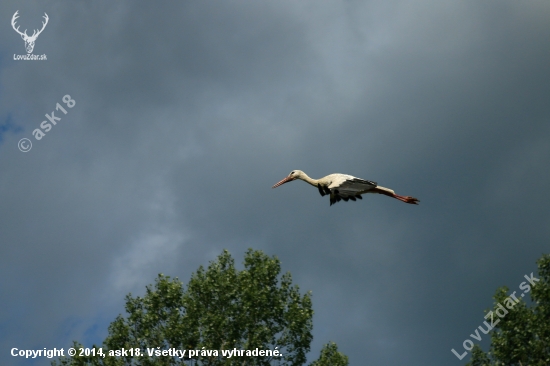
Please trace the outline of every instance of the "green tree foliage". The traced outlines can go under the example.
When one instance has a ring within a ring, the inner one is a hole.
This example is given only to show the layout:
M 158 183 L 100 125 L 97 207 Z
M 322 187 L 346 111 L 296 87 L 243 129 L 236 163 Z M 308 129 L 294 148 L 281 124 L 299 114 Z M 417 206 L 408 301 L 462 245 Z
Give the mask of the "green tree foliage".
M 310 349 L 313 312 L 310 293 L 300 294 L 298 286 L 293 286 L 290 272 L 280 276 L 280 261 L 275 257 L 269 257 L 260 251 L 249 249 L 245 255 L 244 270 L 238 271 L 229 252 L 225 251 L 205 269 L 201 266 L 192 276 L 186 290 L 180 281 L 160 274 L 153 286 L 147 286 L 144 297 L 125 296 L 127 317 L 120 315 L 110 324 L 108 335 L 101 347 L 106 357 L 86 356 L 62 357 L 51 365 L 70 366 L 145 366 L 192 365 L 196 366 L 265 365 L 303 365 L 306 361 L 306 354 Z M 335 344 L 324 347 L 319 362 L 312 365 L 328 365 L 325 360 L 342 360 L 330 365 L 347 365 L 347 357 L 338 352 Z M 257 350 L 278 350 L 282 356 L 241 356 L 223 357 L 221 350 Z M 148 354 L 147 350 L 198 350 L 194 357 L 158 356 Z M 142 356 L 136 357 L 129 354 L 118 357 L 108 357 L 109 351 L 122 349 L 139 349 Z M 216 350 L 217 354 L 203 354 L 200 350 Z M 74 349 L 83 347 L 75 342 Z
M 531 289 L 531 299 L 534 306 L 527 306 L 526 302 L 520 297 L 518 301 L 500 321 L 495 327 L 491 334 L 491 344 L 489 352 L 485 353 L 476 345 L 472 352 L 471 361 L 466 365 L 477 366 L 550 366 L 550 255 L 545 255 L 537 261 L 539 271 L 538 276 L 539 281 Z M 494 312 L 499 304 L 504 304 L 507 297 L 508 287 L 499 288 L 494 296 L 495 302 Z
M 310 366 L 348 366 L 349 364 L 348 357 L 342 353 L 338 351 L 338 348 L 336 344 L 332 342 L 330 342 L 324 346 L 321 351 L 321 355 L 319 359 L 311 363 Z

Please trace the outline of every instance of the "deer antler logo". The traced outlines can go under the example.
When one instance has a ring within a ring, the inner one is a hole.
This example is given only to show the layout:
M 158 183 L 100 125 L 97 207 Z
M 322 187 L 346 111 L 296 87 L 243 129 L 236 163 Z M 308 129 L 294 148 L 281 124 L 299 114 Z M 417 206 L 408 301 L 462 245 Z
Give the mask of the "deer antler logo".
M 19 16 L 18 15 L 18 11 L 16 11 L 12 18 L 11 23 L 14 30 L 19 34 L 20 34 L 25 43 L 25 47 L 28 54 L 31 54 L 32 52 L 37 38 L 47 25 L 49 19 L 47 14 L 44 15 L 45 22 L 42 22 L 43 26 L 41 30 L 34 30 L 32 36 L 28 36 L 26 33 L 26 28 L 24 32 L 19 31 L 19 25 L 16 29 L 16 20 Z

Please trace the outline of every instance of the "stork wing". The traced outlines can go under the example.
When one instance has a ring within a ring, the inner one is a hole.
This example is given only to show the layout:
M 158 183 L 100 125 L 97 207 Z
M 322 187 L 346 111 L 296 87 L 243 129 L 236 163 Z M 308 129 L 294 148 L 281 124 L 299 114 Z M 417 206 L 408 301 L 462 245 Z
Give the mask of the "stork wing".
M 376 187 L 377 183 L 376 182 L 360 179 L 361 178 L 350 177 L 350 178 L 340 182 L 334 182 L 328 187 L 330 191 L 330 205 L 331 205 L 341 200 L 348 201 L 350 198 L 353 202 L 357 199 L 362 199 L 361 194 L 366 192 Z
M 372 189 L 372 188 L 377 186 L 377 183 L 372 181 L 365 180 L 358 178 L 353 178 L 351 179 L 347 179 L 338 186 L 342 189 L 347 189 L 347 188 L 355 190 L 355 189 L 366 190 Z M 331 188 L 330 185 L 329 188 Z

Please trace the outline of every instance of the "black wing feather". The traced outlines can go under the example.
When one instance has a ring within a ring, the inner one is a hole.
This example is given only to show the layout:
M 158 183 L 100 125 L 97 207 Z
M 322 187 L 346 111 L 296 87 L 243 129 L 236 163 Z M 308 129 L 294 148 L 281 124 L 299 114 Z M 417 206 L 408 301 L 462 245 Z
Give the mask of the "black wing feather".
M 366 187 L 367 191 L 369 186 L 373 188 L 377 186 L 376 182 L 366 180 L 358 178 L 352 178 L 354 179 L 349 179 L 342 183 L 339 187 L 332 190 L 325 186 L 321 188 L 318 184 L 318 186 L 320 193 L 322 188 L 325 192 L 325 194 L 330 194 L 330 206 L 342 200 L 347 201 L 349 200 L 356 201 L 357 198 L 362 200 L 362 196 L 358 192 L 354 190 L 346 190 L 346 183 L 352 184 L 353 183 L 358 183 L 368 186 Z
M 348 180 L 348 181 L 360 183 L 370 185 L 376 187 L 377 185 L 377 183 L 372 181 L 365 180 L 358 178 L 354 178 L 350 180 Z

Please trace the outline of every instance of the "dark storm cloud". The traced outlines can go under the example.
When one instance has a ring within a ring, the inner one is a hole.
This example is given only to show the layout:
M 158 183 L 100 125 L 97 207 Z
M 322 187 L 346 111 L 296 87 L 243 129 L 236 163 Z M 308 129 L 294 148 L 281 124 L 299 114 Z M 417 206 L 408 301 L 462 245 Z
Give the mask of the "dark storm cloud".
M 68 347 L 72 339 L 96 344 L 105 336 L 108 323 L 121 311 L 126 292 L 141 293 L 159 271 L 186 281 L 191 273 L 228 248 L 239 263 L 246 248 L 253 247 L 278 256 L 303 290 L 312 290 L 315 310 L 313 360 L 323 343 L 333 339 L 350 358 L 351 364 L 460 364 L 452 353 L 480 322 L 496 287 L 506 284 L 512 288 L 535 269 L 535 260 L 548 249 L 548 199 L 541 194 L 548 185 L 550 94 L 548 1 L 483 1 L 425 2 L 184 2 L 178 3 L 120 2 L 2 3 L 3 31 L 0 35 L 0 114 L 8 127 L 1 135 L 0 158 L 0 244 L 0 293 L 5 302 L 0 316 L 2 364 L 30 364 L 7 356 L 10 348 Z M 371 180 L 422 201 L 416 208 L 386 197 L 368 196 L 361 202 L 342 202 L 329 208 L 328 199 L 303 182 L 289 183 L 274 190 L 270 187 L 296 168 L 315 178 L 338 171 Z M 11 55 L 24 53 L 23 41 L 10 27 L 11 16 L 19 9 L 24 27 L 38 27 L 44 11 L 51 20 L 36 42 L 35 53 L 47 53 L 48 61 L 13 61 Z M 77 101 L 73 109 L 26 154 L 17 150 L 17 141 L 36 129 L 67 93 Z

